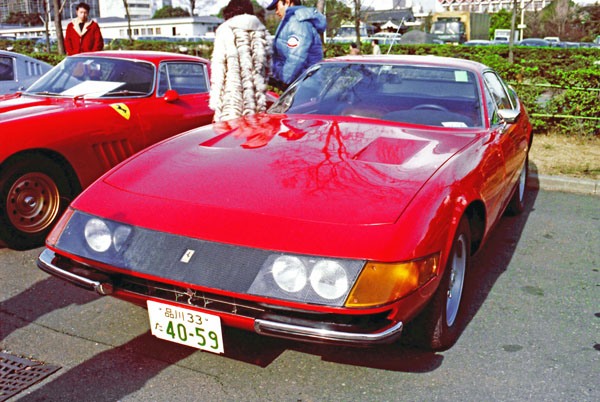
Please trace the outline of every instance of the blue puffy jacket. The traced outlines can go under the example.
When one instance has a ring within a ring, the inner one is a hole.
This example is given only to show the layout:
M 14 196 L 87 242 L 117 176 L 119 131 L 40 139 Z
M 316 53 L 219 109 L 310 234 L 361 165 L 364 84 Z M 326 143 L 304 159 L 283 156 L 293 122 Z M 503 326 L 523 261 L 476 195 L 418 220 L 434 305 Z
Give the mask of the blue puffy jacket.
M 287 84 L 292 82 L 309 67 L 323 59 L 323 47 L 319 34 L 325 31 L 327 24 L 325 16 L 315 9 L 302 6 L 290 6 L 286 11 L 285 15 L 276 32 L 273 45 L 272 71 L 275 78 Z

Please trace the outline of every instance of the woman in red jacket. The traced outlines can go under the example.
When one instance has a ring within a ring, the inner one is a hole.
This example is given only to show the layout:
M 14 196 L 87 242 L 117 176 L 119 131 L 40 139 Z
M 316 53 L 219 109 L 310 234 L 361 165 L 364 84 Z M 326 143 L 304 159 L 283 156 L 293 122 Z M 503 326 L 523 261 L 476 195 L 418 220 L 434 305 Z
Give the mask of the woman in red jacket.
M 88 20 L 88 16 L 90 8 L 88 4 L 82 2 L 78 4 L 76 10 L 77 18 L 68 24 L 65 39 L 65 49 L 68 55 L 74 55 L 82 52 L 102 50 L 104 45 L 99 26 L 94 20 Z

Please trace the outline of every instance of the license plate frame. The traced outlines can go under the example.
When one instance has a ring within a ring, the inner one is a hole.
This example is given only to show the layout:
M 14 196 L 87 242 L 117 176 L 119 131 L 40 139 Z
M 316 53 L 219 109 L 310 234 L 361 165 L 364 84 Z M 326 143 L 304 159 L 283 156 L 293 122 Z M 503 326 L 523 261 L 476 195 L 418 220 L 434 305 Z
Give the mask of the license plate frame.
M 182 306 L 163 303 L 147 299 L 148 314 L 152 335 L 160 339 L 192 347 L 206 351 L 219 354 L 224 353 L 224 349 L 222 333 L 221 321 L 219 316 L 208 314 Z

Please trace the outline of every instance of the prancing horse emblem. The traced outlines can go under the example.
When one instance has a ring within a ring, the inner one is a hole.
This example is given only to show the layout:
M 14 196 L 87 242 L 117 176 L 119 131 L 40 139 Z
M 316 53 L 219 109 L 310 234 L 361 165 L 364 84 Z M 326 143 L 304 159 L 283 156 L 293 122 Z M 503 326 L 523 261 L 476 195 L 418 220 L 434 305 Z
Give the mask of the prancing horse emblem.
M 188 249 L 181 258 L 180 261 L 180 262 L 185 263 L 189 263 L 189 262 L 194 254 L 195 252 L 195 250 Z

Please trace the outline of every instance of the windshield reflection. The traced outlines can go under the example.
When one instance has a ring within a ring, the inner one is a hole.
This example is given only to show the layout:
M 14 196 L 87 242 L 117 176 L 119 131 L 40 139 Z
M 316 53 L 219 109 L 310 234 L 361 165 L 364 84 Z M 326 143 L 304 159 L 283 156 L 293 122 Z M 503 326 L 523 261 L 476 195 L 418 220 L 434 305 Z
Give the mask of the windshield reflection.
M 24 94 L 35 95 L 74 97 L 83 96 L 89 98 L 114 97 L 145 96 L 151 93 L 154 87 L 155 67 L 151 63 L 112 58 L 96 57 L 76 57 L 67 58 L 30 87 Z
M 462 69 L 401 64 L 361 63 L 322 63 L 309 70 L 285 92 L 271 108 L 268 113 L 350 116 L 375 119 L 404 123 L 440 127 L 463 128 L 483 127 L 482 109 L 480 105 L 480 94 L 475 73 Z

